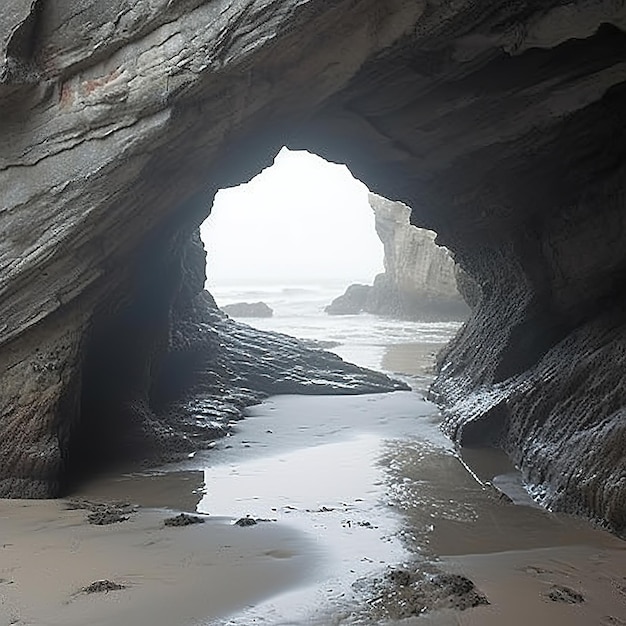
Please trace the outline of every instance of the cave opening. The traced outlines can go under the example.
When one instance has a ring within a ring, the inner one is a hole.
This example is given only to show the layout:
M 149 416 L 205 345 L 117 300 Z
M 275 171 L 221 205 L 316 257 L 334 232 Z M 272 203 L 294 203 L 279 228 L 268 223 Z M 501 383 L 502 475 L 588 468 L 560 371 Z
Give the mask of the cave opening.
M 346 165 L 330 162 L 310 151 L 281 148 L 272 164 L 246 183 L 217 192 L 211 211 L 200 230 L 207 256 L 207 290 L 213 295 L 219 308 L 232 317 L 263 331 L 278 331 L 328 347 L 350 362 L 373 369 L 386 369 L 385 350 L 390 336 L 399 343 L 421 335 L 439 321 L 446 325 L 442 334 L 446 336 L 469 314 L 469 306 L 459 292 L 456 267 L 451 253 L 436 243 L 436 233 L 416 227 L 410 223 L 411 208 L 372 193 L 365 184 L 354 177 Z
M 383 271 L 383 245 L 376 232 L 374 211 L 368 202 L 369 190 L 363 183 L 354 178 L 346 166 L 329 162 L 321 157 L 303 150 L 293 151 L 283 147 L 277 155 L 273 164 L 245 184 L 220 190 L 216 195 L 210 215 L 201 227 L 201 234 L 207 254 L 207 288 L 216 298 L 218 305 L 232 305 L 246 299 L 269 298 L 277 316 L 285 312 L 286 298 L 293 293 L 317 290 L 319 298 L 327 304 L 353 283 L 371 284 L 375 276 Z M 249 320 L 254 324 L 257 316 L 252 315 Z

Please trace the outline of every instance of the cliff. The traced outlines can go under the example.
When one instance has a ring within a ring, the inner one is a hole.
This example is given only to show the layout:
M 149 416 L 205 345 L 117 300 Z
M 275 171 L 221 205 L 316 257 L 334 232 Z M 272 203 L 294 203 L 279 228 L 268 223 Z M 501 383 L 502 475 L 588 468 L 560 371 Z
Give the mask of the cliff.
M 626 177 L 626 17 L 623 3 L 597 0 L 499 2 L 464 0 L 452 3 L 360 0 L 241 0 L 139 0 L 131 4 L 104 0 L 10 0 L 0 6 L 0 435 L 2 491 L 6 495 L 48 495 L 72 473 L 71 451 L 98 398 L 106 398 L 112 411 L 145 401 L 157 379 L 163 347 L 172 342 L 179 294 L 194 291 L 185 278 L 200 259 L 184 252 L 218 188 L 243 183 L 269 164 L 282 145 L 311 150 L 332 161 L 344 163 L 375 192 L 413 207 L 411 223 L 434 231 L 481 290 L 479 304 L 441 362 L 441 372 L 433 393 L 447 407 L 446 430 L 465 445 L 499 445 L 511 455 L 546 506 L 592 517 L 618 532 L 626 530 L 626 384 L 624 380 L 626 273 L 625 185 Z
M 351 285 L 344 294 L 335 300 L 325 309 L 328 314 L 356 314 L 362 312 L 390 316 L 402 319 L 427 320 L 462 320 L 468 317 L 470 310 L 457 288 L 457 274 L 454 261 L 448 250 L 435 243 L 436 233 L 413 226 L 410 222 L 411 209 L 400 202 L 393 202 L 375 194 L 369 194 L 369 202 L 375 215 L 375 229 L 384 247 L 384 273 L 376 276 L 373 286 Z

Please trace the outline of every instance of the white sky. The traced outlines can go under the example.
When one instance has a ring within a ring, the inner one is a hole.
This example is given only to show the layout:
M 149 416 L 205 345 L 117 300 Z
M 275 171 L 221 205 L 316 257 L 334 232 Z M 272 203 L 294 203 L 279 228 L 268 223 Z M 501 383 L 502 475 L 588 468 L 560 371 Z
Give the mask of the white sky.
M 283 148 L 277 156 L 273 166 L 265 170 L 247 184 L 219 191 L 215 198 L 211 215 L 202 226 L 201 231 L 207 252 L 208 286 L 242 284 L 250 281 L 270 283 L 290 283 L 313 282 L 320 279 L 340 279 L 349 282 L 363 281 L 371 282 L 376 274 L 383 271 L 383 250 L 374 228 L 374 216 L 367 200 L 368 188 L 353 178 L 346 166 L 329 163 L 317 156 L 303 151 L 294 152 Z

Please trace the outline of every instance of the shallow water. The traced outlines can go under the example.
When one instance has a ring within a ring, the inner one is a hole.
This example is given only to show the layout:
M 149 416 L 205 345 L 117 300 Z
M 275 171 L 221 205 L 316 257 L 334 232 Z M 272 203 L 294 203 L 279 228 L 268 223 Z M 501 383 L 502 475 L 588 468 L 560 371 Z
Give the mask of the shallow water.
M 364 601 L 352 587 L 357 580 L 373 576 L 397 564 L 418 559 L 430 564 L 447 555 L 484 555 L 591 545 L 597 549 L 614 548 L 614 538 L 592 529 L 585 523 L 528 506 L 515 506 L 502 500 L 488 482 L 491 469 L 512 471 L 505 458 L 491 451 L 484 451 L 482 462 L 476 462 L 476 477 L 467 471 L 451 444 L 439 431 L 437 409 L 414 392 L 352 397 L 327 397 L 277 396 L 252 409 L 232 436 L 186 463 L 151 475 L 119 477 L 109 494 L 143 503 L 176 506 L 192 501 L 196 511 L 235 519 L 247 516 L 272 520 L 259 523 L 284 526 L 301 535 L 301 543 L 291 540 L 289 549 L 274 551 L 271 556 L 282 560 L 305 556 L 306 582 L 224 619 L 209 617 L 200 623 L 208 626 L 370 624 L 357 607 Z M 93 486 L 90 497 L 108 495 Z M 481 451 L 471 451 L 474 459 L 481 459 Z M 240 532 L 256 532 L 253 526 Z
M 359 328 L 343 335 L 337 353 L 365 366 L 399 374 L 411 382 L 414 391 L 351 397 L 313 396 L 278 396 L 248 410 L 247 419 L 237 424 L 233 434 L 185 462 L 148 473 L 114 477 L 86 487 L 84 496 L 128 499 L 149 506 L 165 506 L 235 519 L 248 516 L 269 520 L 240 530 L 251 534 L 268 524 L 289 529 L 291 539 L 286 549 L 273 549 L 271 557 L 282 560 L 301 559 L 301 577 L 281 593 L 239 611 L 226 618 L 209 615 L 198 623 L 207 626 L 247 626 L 251 624 L 309 626 L 383 624 L 368 617 L 367 604 L 374 601 L 355 589 L 354 582 L 383 573 L 402 562 L 435 563 L 473 578 L 492 600 L 492 607 L 472 609 L 461 614 L 444 612 L 415 619 L 407 623 L 466 624 L 536 623 L 567 624 L 626 624 L 626 593 L 610 595 L 610 589 L 620 584 L 620 562 L 626 577 L 626 556 L 621 542 L 581 521 L 539 510 L 528 497 L 517 472 L 502 453 L 490 450 L 466 450 L 461 457 L 439 429 L 439 411 L 422 396 L 432 376 L 433 356 L 457 326 L 416 328 L 411 341 L 407 323 L 399 322 L 394 333 L 382 330 L 393 321 L 365 321 L 370 330 Z M 577 584 L 584 580 L 590 598 L 585 609 L 546 605 L 545 588 L 554 581 Z M 305 323 L 296 335 L 325 340 L 322 322 Z M 526 600 L 523 609 L 517 607 L 514 586 Z M 494 484 L 506 492 L 517 505 L 501 498 Z M 358 324 L 358 320 L 342 319 L 337 325 Z M 593 580 L 585 580 L 585 571 L 597 571 Z M 569 564 L 567 573 L 553 562 Z

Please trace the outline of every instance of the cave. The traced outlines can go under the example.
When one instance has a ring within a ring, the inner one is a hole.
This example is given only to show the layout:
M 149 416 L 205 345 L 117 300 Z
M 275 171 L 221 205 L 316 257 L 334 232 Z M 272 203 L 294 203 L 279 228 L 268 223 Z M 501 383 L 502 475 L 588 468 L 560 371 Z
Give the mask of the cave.
M 218 189 L 247 181 L 269 164 L 282 146 L 315 152 L 330 162 L 343 163 L 375 193 L 412 206 L 412 223 L 432 230 L 481 289 L 481 298 L 461 332 L 440 357 L 440 372 L 430 394 L 444 407 L 444 430 L 462 445 L 493 445 L 505 450 L 522 471 L 535 496 L 547 507 L 585 516 L 620 534 L 626 529 L 626 326 L 623 319 L 626 267 L 624 209 L 626 168 L 626 13 L 622 2 L 546 0 L 432 2 L 323 0 L 139 2 L 132 5 L 86 0 L 78 13 L 72 2 L 13 0 L 0 8 L 0 246 L 1 496 L 42 497 L 61 494 L 70 480 L 100 459 L 75 452 L 86 438 L 103 443 L 92 451 L 116 453 L 110 435 L 123 425 L 133 446 L 163 454 L 193 447 L 193 436 L 153 411 L 180 395 L 180 388 L 231 380 L 233 373 L 217 349 L 220 326 L 209 295 L 204 293 L 204 255 L 197 234 Z M 233 410 L 246 399 L 233 396 L 225 410 Z M 158 281 L 147 277 L 147 268 L 157 267 Z

